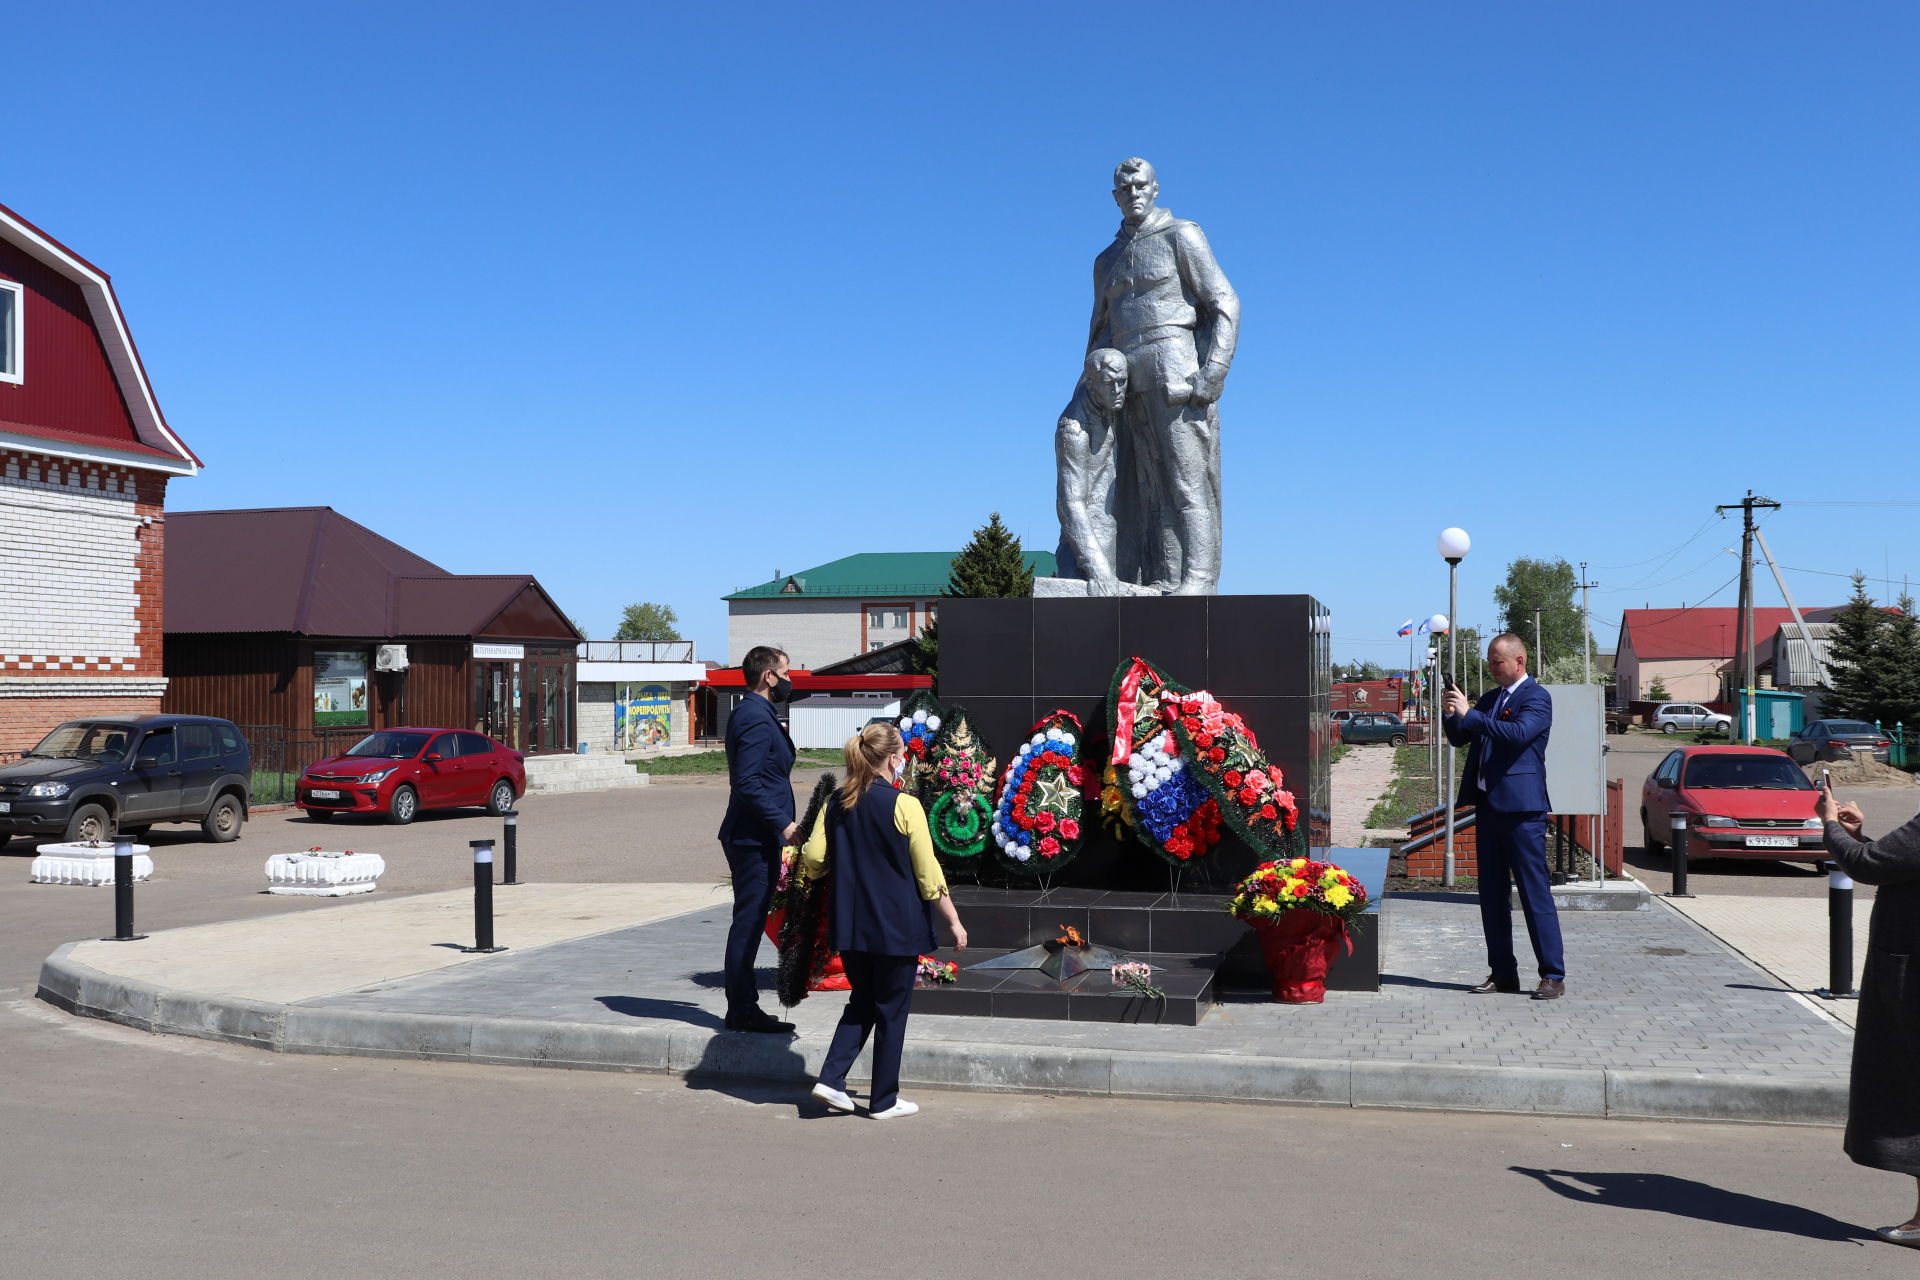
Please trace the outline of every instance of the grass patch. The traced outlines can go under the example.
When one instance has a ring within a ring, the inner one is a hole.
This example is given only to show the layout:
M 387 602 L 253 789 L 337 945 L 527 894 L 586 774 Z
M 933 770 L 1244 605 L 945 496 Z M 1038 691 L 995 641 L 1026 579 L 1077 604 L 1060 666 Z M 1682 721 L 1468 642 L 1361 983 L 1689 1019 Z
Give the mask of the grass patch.
M 251 804 L 272 804 L 291 803 L 294 798 L 295 784 L 299 775 L 298 770 L 281 773 L 255 770 L 251 775 L 250 782 Z
M 1370 828 L 1401 828 L 1409 825 L 1414 815 L 1434 807 L 1436 795 L 1431 748 L 1425 745 L 1395 747 L 1394 776 L 1389 788 L 1370 812 L 1365 825 Z M 1465 762 L 1466 748 L 1453 748 L 1455 756 L 1455 787 Z
M 656 757 L 632 762 L 638 771 L 655 776 L 693 775 L 721 775 L 727 772 L 726 756 L 723 749 L 689 754 Z M 797 751 L 796 767 L 815 767 L 844 765 L 843 752 L 833 749 L 809 749 Z
M 1329 755 L 1329 766 L 1339 763 L 1352 749 L 1353 744 L 1342 742 L 1333 746 Z

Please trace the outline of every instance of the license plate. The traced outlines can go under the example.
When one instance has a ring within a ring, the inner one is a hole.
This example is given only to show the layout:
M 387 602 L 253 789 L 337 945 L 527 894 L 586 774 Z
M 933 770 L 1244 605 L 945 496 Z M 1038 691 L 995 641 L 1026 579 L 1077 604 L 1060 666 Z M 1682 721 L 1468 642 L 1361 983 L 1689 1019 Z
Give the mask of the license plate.
M 311 798 L 320 799 L 340 799 L 342 794 L 339 790 L 321 790 L 316 789 L 309 792 Z
M 1745 838 L 1745 845 L 1749 848 L 1793 848 L 1798 846 L 1798 840 L 1795 836 L 1779 835 L 1750 835 Z
M 10 802 L 0 802 L 0 813 L 10 812 Z

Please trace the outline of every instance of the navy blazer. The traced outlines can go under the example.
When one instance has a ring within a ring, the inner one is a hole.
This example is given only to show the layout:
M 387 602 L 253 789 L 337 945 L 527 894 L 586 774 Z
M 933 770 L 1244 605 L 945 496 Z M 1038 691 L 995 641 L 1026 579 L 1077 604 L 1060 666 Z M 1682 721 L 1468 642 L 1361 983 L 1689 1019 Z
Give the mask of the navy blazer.
M 795 804 L 790 775 L 796 756 L 790 737 L 775 715 L 771 701 L 750 692 L 729 715 L 725 738 L 731 793 L 719 835 L 722 844 L 763 848 L 779 848 L 781 834 L 795 819 Z
M 1471 744 L 1458 792 L 1458 803 L 1475 805 L 1497 812 L 1526 813 L 1552 812 L 1546 786 L 1544 757 L 1552 723 L 1552 699 L 1548 691 L 1530 676 L 1516 688 L 1496 720 L 1492 711 L 1502 692 L 1497 686 L 1482 695 L 1475 707 L 1463 716 L 1445 718 L 1443 724 L 1447 740 L 1455 746 Z M 1483 772 L 1488 786 L 1483 793 L 1480 783 Z

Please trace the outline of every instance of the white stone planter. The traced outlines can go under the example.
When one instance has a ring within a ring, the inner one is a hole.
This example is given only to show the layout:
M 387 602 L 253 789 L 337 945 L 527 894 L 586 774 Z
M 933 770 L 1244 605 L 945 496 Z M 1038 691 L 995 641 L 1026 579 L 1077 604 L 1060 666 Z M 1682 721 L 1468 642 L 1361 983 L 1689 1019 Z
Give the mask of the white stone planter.
M 381 855 L 366 853 L 315 851 L 274 855 L 266 861 L 268 892 L 272 894 L 306 896 L 345 896 L 375 891 L 377 878 L 387 869 Z
M 37 855 L 30 866 L 30 881 L 38 883 L 104 886 L 114 884 L 114 853 L 111 846 L 97 847 L 82 844 L 57 843 L 37 845 Z M 134 844 L 133 869 L 136 882 L 148 880 L 153 873 L 154 865 L 148 854 L 150 846 Z

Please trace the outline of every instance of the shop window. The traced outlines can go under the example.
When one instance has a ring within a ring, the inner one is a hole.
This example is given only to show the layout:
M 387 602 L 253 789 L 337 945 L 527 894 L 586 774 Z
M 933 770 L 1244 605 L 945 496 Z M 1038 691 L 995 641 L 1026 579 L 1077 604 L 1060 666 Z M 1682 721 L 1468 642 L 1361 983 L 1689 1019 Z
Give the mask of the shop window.
M 23 381 L 24 342 L 23 333 L 24 287 L 17 283 L 0 279 L 0 381 L 18 383 Z

